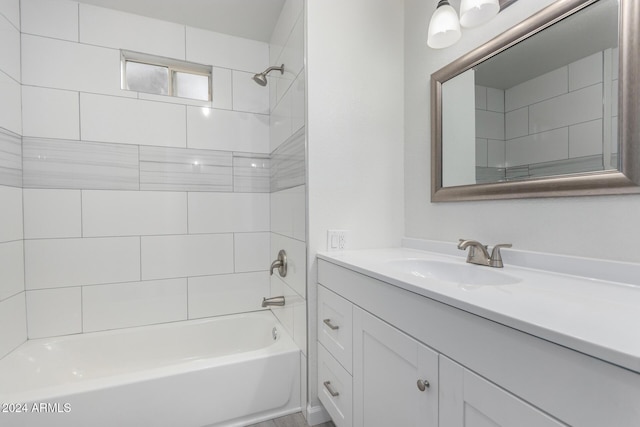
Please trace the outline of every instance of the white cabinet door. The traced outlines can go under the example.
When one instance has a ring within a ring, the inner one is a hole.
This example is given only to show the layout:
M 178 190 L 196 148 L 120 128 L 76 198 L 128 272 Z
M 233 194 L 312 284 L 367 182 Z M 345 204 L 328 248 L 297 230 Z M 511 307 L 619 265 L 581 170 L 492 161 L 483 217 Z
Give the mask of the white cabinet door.
M 405 334 L 355 306 L 353 312 L 353 408 L 353 425 L 357 427 L 389 427 L 438 426 L 438 354 Z M 423 382 L 419 389 L 418 381 Z
M 526 403 L 510 393 L 500 388 L 444 356 L 440 355 L 439 390 L 440 414 L 440 427 L 560 427 L 565 425 Z

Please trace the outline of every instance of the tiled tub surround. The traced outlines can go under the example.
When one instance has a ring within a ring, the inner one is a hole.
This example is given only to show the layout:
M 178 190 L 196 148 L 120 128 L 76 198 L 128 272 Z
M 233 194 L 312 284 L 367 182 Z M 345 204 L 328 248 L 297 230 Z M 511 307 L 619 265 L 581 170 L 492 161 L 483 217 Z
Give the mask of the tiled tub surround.
M 587 57 L 505 90 L 480 86 L 476 86 L 476 163 L 478 167 L 478 180 L 482 182 L 500 179 L 514 179 L 526 177 L 546 176 L 561 172 L 578 172 L 600 170 L 607 168 L 616 164 L 617 152 L 617 126 L 613 126 L 617 121 L 617 49 L 609 49 Z
M 20 24 L 19 0 L 5 0 L 0 3 L 0 359 L 24 342 L 27 338 L 24 274 L 22 200 L 22 164 L 21 143 L 22 127 L 21 104 Z
M 64 335 L 260 310 L 261 298 L 269 294 L 270 234 L 270 123 L 268 91 L 252 82 L 251 75 L 269 65 L 269 44 L 68 1 L 22 0 L 23 153 L 25 286 L 29 338 Z M 139 93 L 120 89 L 120 48 L 212 65 L 213 100 L 208 102 Z

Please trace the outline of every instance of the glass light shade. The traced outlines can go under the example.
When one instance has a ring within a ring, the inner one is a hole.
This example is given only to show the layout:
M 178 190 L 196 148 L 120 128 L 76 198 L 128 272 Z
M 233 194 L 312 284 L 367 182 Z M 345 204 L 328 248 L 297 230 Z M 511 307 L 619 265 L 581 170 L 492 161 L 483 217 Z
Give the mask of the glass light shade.
M 432 16 L 429 24 L 427 45 L 430 47 L 436 49 L 446 48 L 456 43 L 461 37 L 461 33 L 460 26 L 457 14 L 454 8 L 447 2 L 441 1 Z
M 499 13 L 500 9 L 499 0 L 462 0 L 460 7 L 460 24 L 465 28 L 474 27 L 486 23 Z

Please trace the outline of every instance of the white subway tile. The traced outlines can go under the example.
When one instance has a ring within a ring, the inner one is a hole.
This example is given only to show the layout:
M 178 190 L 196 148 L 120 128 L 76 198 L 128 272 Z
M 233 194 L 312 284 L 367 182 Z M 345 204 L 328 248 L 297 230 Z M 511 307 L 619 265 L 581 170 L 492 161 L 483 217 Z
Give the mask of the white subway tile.
M 487 110 L 487 87 L 476 85 L 475 88 L 475 108 L 481 110 Z
M 26 286 L 28 290 L 84 285 L 133 281 L 140 279 L 140 239 L 136 237 L 119 238 L 63 239 L 25 240 L 25 276 Z
M 222 68 L 212 67 L 212 99 L 211 104 L 213 108 L 231 110 L 233 107 L 233 99 L 232 70 Z
M 21 134 L 22 130 L 21 101 L 21 86 L 18 82 L 2 72 L 0 72 L 0 128 L 3 128 L 17 134 Z
M 273 152 L 292 135 L 292 101 L 291 92 L 287 92 L 280 100 L 277 105 L 272 111 L 270 117 L 270 151 Z
M 14 187 L 4 186 L 0 185 L 0 206 L 3 206 L 0 210 L 0 243 L 22 239 L 23 237 L 23 218 L 22 189 Z
M 26 315 L 25 293 L 21 293 L 5 301 L 0 301 L 0 337 L 3 337 L 0 341 L 0 359 L 27 340 Z
M 187 121 L 188 147 L 205 149 L 248 152 L 253 153 L 269 153 L 269 116 L 258 114 L 224 110 L 193 107 L 187 107 Z
M 282 52 L 278 65 L 285 63 L 285 69 L 284 76 L 291 81 L 293 81 L 303 68 L 304 64 L 304 20 L 301 16 L 297 21 L 291 32 Z
M 264 232 L 260 233 L 234 233 L 234 247 L 235 273 L 262 271 L 268 270 L 272 261 L 270 258 L 270 232 Z
M 611 86 L 611 99 L 612 105 L 611 112 L 612 116 L 618 116 L 619 104 L 618 105 L 619 97 L 619 82 L 617 79 L 612 81 Z
M 503 90 L 492 88 L 487 88 L 487 110 L 491 111 L 505 113 L 505 91 Z
M 569 157 L 571 158 L 595 155 L 601 155 L 603 152 L 603 127 L 602 120 L 596 120 L 580 124 L 569 127 Z
M 563 67 L 515 86 L 505 91 L 505 110 L 510 111 L 548 99 L 568 92 L 568 67 Z
M 506 146 L 506 162 L 507 166 L 516 166 L 564 159 L 568 159 L 568 127 L 557 129 L 507 141 Z
M 505 141 L 497 140 L 488 140 L 487 145 L 487 150 L 488 154 L 487 165 L 489 167 L 505 167 L 505 161 L 506 163 L 505 155 Z
M 137 15 L 81 3 L 79 12 L 80 22 L 80 42 L 118 49 L 124 49 L 136 51 L 178 59 L 185 60 L 185 27 L 178 24 L 145 17 Z
M 120 52 L 116 50 L 78 43 L 22 34 L 22 83 L 28 85 L 88 92 L 127 96 L 127 92 L 120 89 L 121 81 Z M 136 96 L 133 92 L 130 96 Z
M 529 116 L 529 133 L 535 133 L 549 130 L 602 118 L 603 113 L 602 100 L 602 84 L 598 84 L 569 93 L 531 106 Z
M 505 115 L 505 122 L 506 140 L 528 135 L 529 131 L 529 110 L 527 106 L 526 107 L 508 112 Z
M 276 63 L 279 58 L 283 48 L 288 39 L 293 28 L 300 19 L 305 19 L 302 14 L 303 6 L 303 0 L 286 0 L 283 6 L 271 36 L 270 41 L 270 63 Z
M 79 109 L 79 96 L 78 92 L 27 86 L 23 86 L 22 91 L 23 115 L 23 136 L 76 140 L 80 140 Z
M 268 88 L 260 86 L 254 82 L 252 78 L 254 73 L 250 73 L 238 71 L 233 71 L 233 110 L 240 111 L 263 114 L 269 114 L 269 93 Z
M 233 272 L 233 234 L 208 234 L 200 235 L 163 236 L 142 237 L 142 276 L 143 280 L 224 274 Z
M 173 104 L 82 93 L 80 98 L 81 120 L 81 135 L 83 140 L 92 141 L 125 143 L 130 144 L 177 147 L 186 147 L 186 139 L 185 106 Z
M 292 305 L 293 309 L 293 337 L 294 341 L 300 349 L 306 349 L 307 341 L 307 320 L 306 300 L 298 295 L 295 295 L 286 302 Z
M 274 276 L 270 276 L 270 297 L 283 296 L 285 297 L 285 306 L 273 306 L 270 308 L 281 324 L 289 334 L 291 336 L 293 336 L 294 330 L 294 312 L 293 305 L 288 303 L 301 297 L 292 289 L 278 276 L 274 272 Z
M 501 140 L 505 139 L 505 114 L 490 111 L 476 110 L 476 137 L 483 138 Z
M 186 59 L 193 62 L 255 73 L 263 71 L 268 65 L 269 58 L 268 53 L 268 47 L 266 43 L 200 29 L 191 27 L 186 27 Z
M 74 1 L 60 0 L 21 0 L 21 32 L 31 34 L 77 42 L 79 29 L 78 8 L 78 3 Z
M 16 28 L 20 29 L 20 0 L 0 0 L 0 14 L 4 15 Z
M 0 269 L 0 301 L 25 290 L 24 280 L 23 241 L 14 241 L 16 242 L 0 243 Z
M 272 233 L 271 238 L 271 255 L 270 259 L 275 260 L 280 249 L 284 249 L 287 255 L 287 264 L 288 262 L 287 275 L 282 280 L 298 294 L 304 298 L 306 297 L 306 244 L 298 240 Z M 274 270 L 274 276 L 279 274 Z
M 28 333 L 29 339 L 34 339 L 48 337 L 82 333 L 82 307 L 81 294 L 82 292 L 80 287 L 29 291 L 26 292 L 27 316 Z
M 476 138 L 475 152 L 476 156 L 476 166 L 485 167 L 487 166 L 488 156 L 488 143 L 487 139 Z
M 29 239 L 48 238 L 82 237 L 81 222 L 81 190 L 28 189 L 24 189 L 24 224 L 25 238 Z
M 246 273 L 188 278 L 189 317 L 190 319 L 260 310 L 262 298 L 269 296 L 269 276 L 267 272 Z
M 285 236 L 304 241 L 306 234 L 306 186 L 302 185 L 272 193 L 270 205 L 271 209 L 271 231 Z
M 305 125 L 306 115 L 306 109 L 305 86 L 306 85 L 304 72 L 301 72 L 291 87 L 292 94 L 291 95 L 291 102 L 292 116 L 291 120 L 292 130 L 293 134 Z
M 219 193 L 191 192 L 188 196 L 189 233 L 203 233 L 248 232 L 269 231 L 269 194 L 259 193 Z
M 84 237 L 109 236 L 144 235 L 187 234 L 187 195 L 183 192 L 120 191 L 83 191 L 82 198 L 82 224 Z
M 0 16 L 0 70 L 11 76 L 14 80 L 19 81 L 21 77 L 20 68 L 20 33 L 8 20 L 4 19 Z
M 83 327 L 85 332 L 122 328 L 183 320 L 187 320 L 187 279 L 182 279 L 164 280 L 114 284 L 84 287 L 82 296 L 83 302 Z
M 619 49 L 618 47 L 611 49 L 611 54 L 612 74 L 613 78 L 617 80 L 619 75 Z
M 574 91 L 603 81 L 603 52 L 599 52 L 572 63 L 568 65 L 569 75 L 569 90 Z

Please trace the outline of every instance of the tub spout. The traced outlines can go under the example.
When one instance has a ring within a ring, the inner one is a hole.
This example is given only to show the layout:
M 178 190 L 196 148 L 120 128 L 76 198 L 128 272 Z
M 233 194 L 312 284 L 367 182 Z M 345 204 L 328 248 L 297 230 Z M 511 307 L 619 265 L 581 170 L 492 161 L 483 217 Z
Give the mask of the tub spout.
M 275 296 L 277 297 L 272 297 L 268 298 L 264 297 L 262 303 L 262 307 L 275 306 L 284 306 L 285 304 L 285 297 L 283 296 Z

